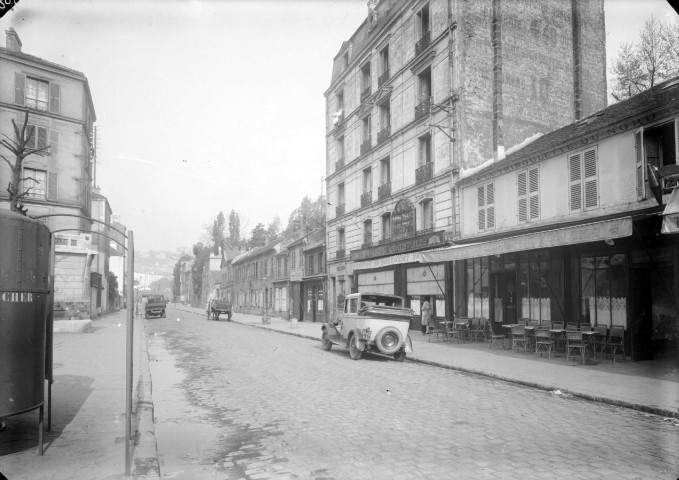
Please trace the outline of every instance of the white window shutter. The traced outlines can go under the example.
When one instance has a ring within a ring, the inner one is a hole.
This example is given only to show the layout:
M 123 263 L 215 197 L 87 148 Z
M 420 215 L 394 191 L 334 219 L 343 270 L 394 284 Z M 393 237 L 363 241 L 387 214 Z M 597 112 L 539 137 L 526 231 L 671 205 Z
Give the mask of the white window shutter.
M 50 154 L 54 157 L 58 152 L 59 136 L 57 131 L 51 129 L 50 134 Z
M 645 177 L 645 157 L 643 143 L 643 130 L 639 129 L 634 133 L 635 145 L 636 171 L 636 182 L 637 200 L 642 200 L 646 198 Z
M 494 220 L 494 184 L 490 184 L 486 185 L 486 228 L 494 228 L 495 225 Z
M 28 138 L 26 145 L 27 148 L 34 149 L 36 148 L 36 139 L 38 134 L 37 129 L 35 125 L 28 124 L 26 128 L 25 137 Z
M 486 222 L 485 221 L 485 188 L 486 187 L 482 186 L 478 188 L 477 192 L 478 206 L 478 230 L 484 230 Z
M 535 219 L 539 218 L 540 214 L 539 205 L 539 172 L 537 167 L 533 169 L 529 170 L 528 174 L 529 180 L 529 193 L 530 219 Z
M 57 173 L 55 172 L 48 172 L 47 200 L 57 200 L 58 196 L 58 192 Z
M 48 130 L 44 127 L 37 127 L 37 149 L 45 148 L 47 146 Z
M 527 219 L 527 179 L 526 181 L 527 173 L 525 172 L 519 172 L 517 179 L 518 206 L 518 222 L 525 222 Z
M 598 206 L 597 166 L 596 149 L 592 149 L 584 152 L 584 178 L 585 200 L 585 208 L 592 208 Z
M 569 156 L 569 173 L 570 195 L 570 210 L 573 211 L 582 209 L 581 172 L 581 154 L 576 154 Z
M 60 113 L 60 85 L 55 83 L 50 83 L 50 112 L 56 113 Z
M 22 74 L 14 72 L 15 88 L 15 98 L 14 102 L 19 105 L 25 105 L 25 76 Z

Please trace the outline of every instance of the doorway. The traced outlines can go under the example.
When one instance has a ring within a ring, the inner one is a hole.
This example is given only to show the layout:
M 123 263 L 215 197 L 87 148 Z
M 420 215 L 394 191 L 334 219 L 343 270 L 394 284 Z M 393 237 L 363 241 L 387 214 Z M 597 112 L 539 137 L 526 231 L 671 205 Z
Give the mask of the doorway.
M 506 271 L 502 272 L 493 273 L 491 282 L 492 288 L 492 297 L 493 307 L 492 312 L 494 321 L 503 324 L 512 324 L 517 322 L 518 318 L 517 298 L 518 296 L 516 289 L 516 271 Z

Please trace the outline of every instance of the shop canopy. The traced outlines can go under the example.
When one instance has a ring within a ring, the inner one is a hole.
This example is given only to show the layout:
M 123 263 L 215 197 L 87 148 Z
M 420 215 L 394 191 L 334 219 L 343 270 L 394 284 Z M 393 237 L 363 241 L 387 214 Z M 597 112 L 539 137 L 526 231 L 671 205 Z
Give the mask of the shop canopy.
M 663 220 L 661 233 L 666 234 L 675 233 L 679 233 L 679 188 L 674 188 L 663 213 Z
M 426 263 L 435 263 L 509 253 L 589 242 L 612 240 L 632 235 L 632 220 L 629 216 L 624 218 L 590 223 L 583 225 L 573 226 L 521 235 L 467 245 L 458 245 L 435 251 L 421 253 L 421 262 Z

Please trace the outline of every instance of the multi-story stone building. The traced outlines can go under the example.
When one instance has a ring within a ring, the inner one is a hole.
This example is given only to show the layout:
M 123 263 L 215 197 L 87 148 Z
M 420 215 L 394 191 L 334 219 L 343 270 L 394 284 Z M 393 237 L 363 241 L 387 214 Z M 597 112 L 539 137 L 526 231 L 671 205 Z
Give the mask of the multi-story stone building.
M 543 324 L 549 322 L 624 328 L 625 355 L 637 361 L 677 356 L 679 344 L 679 98 L 679 76 L 649 90 L 547 134 L 493 164 L 459 180 L 461 204 L 460 241 L 454 246 L 420 254 L 419 263 L 447 265 L 455 272 L 454 290 L 448 293 L 456 313 L 472 317 L 484 317 L 511 324 L 519 317 Z M 488 189 L 496 192 L 492 201 L 488 201 Z M 491 214 L 496 222 L 487 223 Z
M 0 47 L 0 133 L 11 139 L 15 137 L 12 121 L 21 126 L 28 111 L 28 124 L 35 130 L 28 146 L 35 148 L 49 147 L 49 155 L 32 155 L 24 159 L 22 177 L 32 179 L 22 183 L 22 187 L 31 187 L 29 196 L 22 198 L 21 202 L 30 216 L 57 215 L 42 219 L 55 234 L 55 318 L 90 318 L 91 279 L 90 274 L 93 258 L 99 252 L 91 243 L 94 239 L 92 233 L 77 233 L 90 231 L 90 222 L 81 217 L 89 218 L 91 213 L 91 194 L 95 156 L 93 144 L 93 126 L 96 116 L 87 78 L 82 73 L 23 52 L 18 34 L 11 28 L 6 31 L 6 48 Z M 6 188 L 11 179 L 11 170 L 5 162 L 0 162 L 0 208 L 9 208 L 9 198 Z M 6 150 L 2 153 L 14 162 L 12 155 Z
M 327 224 L 329 299 L 360 288 L 400 294 L 417 313 L 421 302 L 428 298 L 437 317 L 452 312 L 446 292 L 452 287 L 452 267 L 447 264 L 418 265 L 408 256 L 413 252 L 440 247 L 458 241 L 462 235 L 458 181 L 463 170 L 468 172 L 505 157 L 505 150 L 539 134 L 544 134 L 594 112 L 606 106 L 605 39 L 603 0 L 542 1 L 494 0 L 467 2 L 455 0 L 386 0 L 369 2 L 369 16 L 342 46 L 334 60 L 330 87 L 326 92 L 326 171 L 328 199 Z M 491 227 L 496 223 L 492 210 L 485 210 L 484 222 Z M 484 202 L 493 202 L 493 189 L 484 190 Z

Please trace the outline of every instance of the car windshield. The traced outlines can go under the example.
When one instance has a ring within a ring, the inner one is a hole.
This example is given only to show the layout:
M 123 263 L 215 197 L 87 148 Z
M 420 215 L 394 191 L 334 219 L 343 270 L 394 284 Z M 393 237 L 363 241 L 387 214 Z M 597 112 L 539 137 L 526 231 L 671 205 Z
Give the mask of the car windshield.
M 383 306 L 398 307 L 402 307 L 402 300 L 397 297 L 388 296 L 372 295 L 361 295 L 361 307 L 370 306 Z

